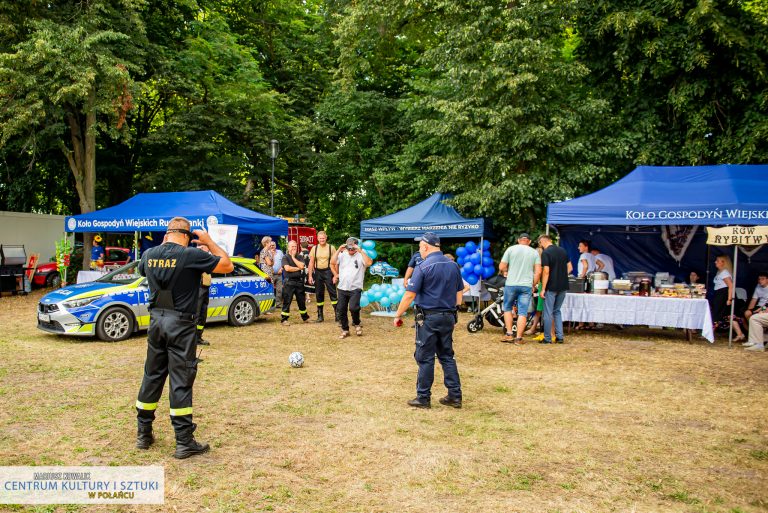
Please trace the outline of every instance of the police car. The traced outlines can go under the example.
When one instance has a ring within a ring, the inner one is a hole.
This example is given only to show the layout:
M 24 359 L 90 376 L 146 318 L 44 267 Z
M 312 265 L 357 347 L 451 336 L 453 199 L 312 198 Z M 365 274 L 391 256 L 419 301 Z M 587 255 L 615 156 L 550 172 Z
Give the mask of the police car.
M 146 278 L 139 275 L 137 270 L 138 262 L 132 262 L 92 282 L 68 286 L 45 295 L 38 305 L 38 328 L 49 333 L 80 336 L 95 336 L 105 341 L 118 341 L 126 339 L 139 330 L 147 330 L 149 323 L 148 298 L 149 294 Z M 272 284 L 258 267 L 253 259 L 241 258 L 231 258 L 235 270 L 225 275 L 213 274 L 209 295 L 208 317 L 207 322 L 226 321 L 235 326 L 244 326 L 250 324 L 261 314 L 274 308 L 274 289 Z

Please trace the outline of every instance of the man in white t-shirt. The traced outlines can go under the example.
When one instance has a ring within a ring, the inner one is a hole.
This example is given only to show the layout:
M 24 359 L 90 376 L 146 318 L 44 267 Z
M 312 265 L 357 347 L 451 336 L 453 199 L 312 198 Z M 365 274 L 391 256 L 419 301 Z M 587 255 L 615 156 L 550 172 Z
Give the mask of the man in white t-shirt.
M 754 314 L 764 312 L 768 309 L 768 272 L 760 272 L 758 275 L 758 284 L 755 289 L 752 297 L 747 309 L 745 312 L 745 319 L 749 319 Z
M 594 257 L 595 261 L 595 270 L 604 272 L 608 274 L 608 278 L 611 282 L 616 278 L 613 260 L 611 257 L 600 252 L 599 248 L 592 247 L 590 251 Z
M 338 297 L 337 310 L 341 324 L 342 332 L 339 338 L 345 338 L 350 335 L 348 311 L 351 315 L 357 336 L 362 336 L 362 330 L 360 316 L 360 301 L 363 287 L 366 268 L 372 265 L 372 259 L 359 248 L 357 239 L 350 237 L 334 254 L 331 260 L 331 266 L 338 277 L 337 292 Z
M 591 251 L 590 245 L 592 244 L 587 240 L 581 240 L 578 246 L 580 254 L 577 267 L 578 277 L 586 278 L 588 273 L 595 271 L 595 258 Z

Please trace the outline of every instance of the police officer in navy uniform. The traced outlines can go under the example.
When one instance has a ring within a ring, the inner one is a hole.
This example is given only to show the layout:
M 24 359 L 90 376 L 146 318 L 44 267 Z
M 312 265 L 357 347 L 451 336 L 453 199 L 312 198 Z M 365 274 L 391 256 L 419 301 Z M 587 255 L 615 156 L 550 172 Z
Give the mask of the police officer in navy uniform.
M 398 307 L 394 321 L 396 327 L 402 326 L 402 316 L 408 309 L 412 301 L 416 301 L 416 346 L 414 357 L 418 365 L 417 390 L 417 397 L 407 403 L 411 406 L 418 408 L 431 408 L 431 389 L 434 379 L 434 362 L 436 354 L 443 368 L 444 382 L 449 394 L 439 400 L 441 404 L 457 408 L 462 407 L 462 395 L 459 375 L 454 357 L 452 334 L 457 320 L 457 307 L 461 305 L 464 286 L 460 271 L 456 264 L 444 256 L 440 249 L 440 239 L 434 232 L 426 232 L 423 236 L 415 239 L 419 241 L 419 249 L 423 262 L 415 267 L 405 293 Z
M 175 430 L 176 450 L 174 457 L 182 459 L 209 451 L 209 445 L 197 443 L 193 435 L 196 427 L 192 419 L 192 390 L 197 371 L 196 344 L 196 320 L 199 290 L 202 273 L 230 273 L 234 268 L 225 251 L 215 244 L 206 231 L 194 230 L 199 242 L 209 247 L 210 253 L 187 247 L 193 238 L 189 221 L 181 216 L 170 220 L 163 244 L 150 249 L 143 254 L 138 267 L 139 272 L 147 278 L 150 293 L 149 298 L 150 324 L 148 334 L 148 346 L 143 379 L 136 404 L 138 423 L 137 448 L 148 449 L 153 442 L 152 424 L 166 378 L 170 377 L 169 393 L 171 422 Z

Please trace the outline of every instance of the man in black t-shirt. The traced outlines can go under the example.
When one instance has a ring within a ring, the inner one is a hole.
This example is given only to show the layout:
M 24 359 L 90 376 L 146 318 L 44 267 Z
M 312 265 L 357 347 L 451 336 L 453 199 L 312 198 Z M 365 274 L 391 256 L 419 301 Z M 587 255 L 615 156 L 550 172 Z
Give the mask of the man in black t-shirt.
M 298 251 L 298 244 L 293 240 L 288 242 L 287 252 L 282 261 L 282 269 L 285 276 L 283 290 L 281 320 L 281 325 L 289 325 L 288 320 L 290 316 L 290 305 L 293 297 L 295 297 L 301 318 L 305 323 L 309 318 L 306 308 L 306 299 L 304 287 L 304 275 L 305 263 Z
M 538 239 L 539 246 L 543 249 L 541 257 L 542 273 L 542 285 L 541 296 L 544 300 L 543 322 L 544 336 L 542 343 L 552 343 L 552 329 L 554 320 L 555 341 L 562 344 L 564 340 L 561 307 L 569 287 L 568 276 L 572 271 L 572 266 L 564 249 L 554 245 L 549 235 L 541 235 Z
M 181 216 L 170 220 L 163 244 L 145 251 L 138 266 L 138 271 L 148 279 L 150 324 L 148 332 L 148 345 L 143 378 L 136 405 L 138 422 L 137 448 L 147 449 L 153 444 L 152 424 L 166 378 L 170 378 L 169 394 L 171 420 L 176 436 L 176 450 L 174 457 L 182 459 L 209 451 L 209 444 L 199 444 L 193 437 L 196 426 L 192 420 L 192 390 L 197 371 L 196 344 L 196 322 L 199 289 L 203 273 L 227 273 L 233 271 L 233 265 L 226 254 L 204 230 L 194 230 L 199 242 L 209 247 L 210 253 L 187 247 L 192 238 L 189 221 Z

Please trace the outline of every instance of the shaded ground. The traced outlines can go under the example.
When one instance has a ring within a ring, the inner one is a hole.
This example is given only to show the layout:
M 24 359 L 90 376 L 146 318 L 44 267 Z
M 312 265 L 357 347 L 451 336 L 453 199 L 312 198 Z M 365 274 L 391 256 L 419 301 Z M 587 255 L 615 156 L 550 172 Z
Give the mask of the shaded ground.
M 213 346 L 204 349 L 195 389 L 195 409 L 200 438 L 213 444 L 211 454 L 179 462 L 172 458 L 174 444 L 166 394 L 161 401 L 156 426 L 159 442 L 149 451 L 134 450 L 135 412 L 133 405 L 141 378 L 146 342 L 143 334 L 117 344 L 47 335 L 35 329 L 35 308 L 40 294 L 0 300 L 0 465 L 164 465 L 166 473 L 166 504 L 162 507 L 40 507 L 34 511 L 312 511 L 323 512 L 544 511 L 555 512 L 634 511 L 754 512 L 768 509 L 768 353 L 753 354 L 701 341 L 688 344 L 680 332 L 651 330 L 571 334 L 563 346 L 500 344 L 500 330 L 491 328 L 472 336 L 465 331 L 466 315 L 456 332 L 456 351 L 466 399 L 462 411 L 439 406 L 436 399 L 444 394 L 438 369 L 432 411 L 411 411 L 404 403 L 414 395 L 415 368 L 411 329 L 394 330 L 388 320 L 364 317 L 365 336 L 338 341 L 334 324 L 279 326 L 277 315 L 265 317 L 246 329 L 217 325 L 205 332 Z M 291 370 L 286 359 L 295 349 L 305 353 L 305 368 Z

